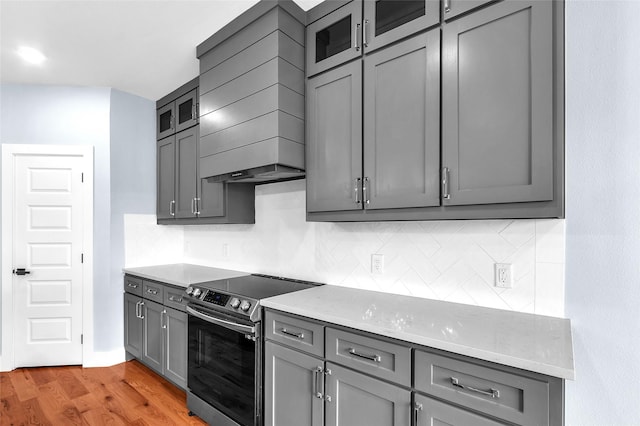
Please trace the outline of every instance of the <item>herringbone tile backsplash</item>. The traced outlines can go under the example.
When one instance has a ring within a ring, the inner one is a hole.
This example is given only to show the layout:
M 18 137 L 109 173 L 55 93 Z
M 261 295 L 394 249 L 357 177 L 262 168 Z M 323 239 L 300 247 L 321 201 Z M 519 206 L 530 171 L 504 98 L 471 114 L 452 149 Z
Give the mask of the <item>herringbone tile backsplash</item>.
M 125 218 L 127 266 L 159 264 L 161 259 L 172 259 L 161 263 L 186 262 L 321 282 L 329 284 L 526 312 L 564 317 L 564 255 L 565 239 L 564 220 L 497 220 L 359 223 L 306 223 L 304 181 L 293 181 L 256 187 L 256 225 L 220 225 L 173 227 L 155 225 L 155 216 L 130 215 Z M 496 262 L 513 264 L 514 284 L 512 290 L 494 287 L 494 266 Z M 384 274 L 371 273 L 371 255 L 375 253 L 384 255 Z

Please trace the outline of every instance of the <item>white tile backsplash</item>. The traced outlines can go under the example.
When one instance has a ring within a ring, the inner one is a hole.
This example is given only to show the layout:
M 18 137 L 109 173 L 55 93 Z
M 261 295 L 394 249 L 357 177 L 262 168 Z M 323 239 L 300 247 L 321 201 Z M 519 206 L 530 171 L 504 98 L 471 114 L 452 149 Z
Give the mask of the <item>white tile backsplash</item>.
M 256 186 L 256 224 L 245 225 L 157 226 L 154 219 L 124 221 L 127 231 L 127 261 L 141 262 L 147 255 L 131 253 L 130 249 L 146 246 L 146 250 L 161 250 L 157 245 L 168 244 L 167 253 L 158 253 L 159 258 L 176 256 L 189 263 L 317 281 L 335 285 L 360 288 L 545 315 L 564 317 L 564 220 L 499 220 L 351 223 L 320 223 L 306 222 L 304 180 Z M 495 262 L 513 263 L 514 285 L 511 290 L 493 287 Z M 371 256 L 374 252 L 385 255 L 385 272 L 381 276 L 371 273 Z M 184 248 L 183 253 L 174 253 L 181 240 Z M 227 244 L 227 256 L 224 256 L 223 244 Z M 139 241 L 129 241 L 134 235 Z

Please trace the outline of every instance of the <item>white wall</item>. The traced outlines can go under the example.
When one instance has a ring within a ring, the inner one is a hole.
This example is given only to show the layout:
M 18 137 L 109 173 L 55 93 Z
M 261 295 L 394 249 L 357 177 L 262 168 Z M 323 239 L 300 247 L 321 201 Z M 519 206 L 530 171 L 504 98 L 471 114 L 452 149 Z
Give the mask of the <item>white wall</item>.
M 155 102 L 103 88 L 3 84 L 0 88 L 0 143 L 16 144 L 92 145 L 94 149 L 94 350 L 100 352 L 122 350 L 122 276 L 116 272 L 124 266 L 122 214 L 129 212 L 155 212 Z M 132 163 L 137 163 L 138 167 L 130 167 Z
M 595 425 L 636 426 L 640 424 L 640 1 L 571 1 L 566 4 L 567 176 L 567 203 L 566 314 L 572 320 L 577 381 L 568 383 L 566 392 L 567 424 L 585 426 Z

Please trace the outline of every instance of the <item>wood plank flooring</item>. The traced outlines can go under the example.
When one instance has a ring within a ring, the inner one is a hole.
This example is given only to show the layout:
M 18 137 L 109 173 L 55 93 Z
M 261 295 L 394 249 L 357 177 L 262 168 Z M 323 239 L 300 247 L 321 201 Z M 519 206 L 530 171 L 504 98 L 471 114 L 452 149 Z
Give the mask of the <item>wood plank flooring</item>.
M 185 393 L 135 360 L 105 368 L 84 368 L 77 366 L 31 368 L 22 368 L 6 373 L 0 373 L 0 426 L 36 425 L 88 425 L 92 426 L 113 425 L 155 426 L 160 425 L 207 425 L 200 418 L 188 416 Z

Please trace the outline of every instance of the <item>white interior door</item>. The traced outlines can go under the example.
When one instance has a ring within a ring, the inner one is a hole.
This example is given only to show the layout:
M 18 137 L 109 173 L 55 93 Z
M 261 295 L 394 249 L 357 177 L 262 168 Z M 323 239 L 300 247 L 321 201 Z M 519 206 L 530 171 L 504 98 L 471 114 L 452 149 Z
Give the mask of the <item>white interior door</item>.
M 83 274 L 82 265 L 83 225 L 83 157 L 72 155 L 26 155 L 15 157 L 14 178 L 13 253 L 13 319 L 14 367 L 82 364 L 82 308 Z M 16 268 L 23 268 L 28 272 L 21 276 Z

